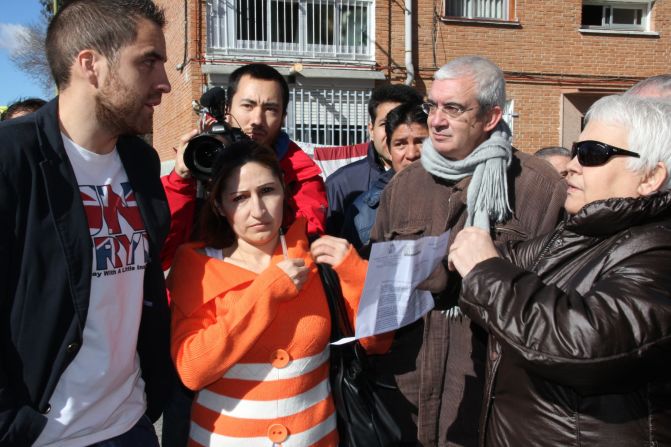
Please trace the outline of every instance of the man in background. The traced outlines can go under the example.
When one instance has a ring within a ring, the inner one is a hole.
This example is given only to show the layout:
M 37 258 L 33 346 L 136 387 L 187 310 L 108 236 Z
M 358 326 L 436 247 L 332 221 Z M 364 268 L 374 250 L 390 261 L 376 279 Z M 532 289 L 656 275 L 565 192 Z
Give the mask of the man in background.
M 553 166 L 562 177 L 566 177 L 567 173 L 568 173 L 567 166 L 571 158 L 571 154 L 569 150 L 560 146 L 551 146 L 539 149 L 534 155 L 547 161 Z
M 671 74 L 662 74 L 647 78 L 639 82 L 626 91 L 625 94 L 630 95 L 635 95 L 645 97 L 649 97 L 667 99 L 671 97 Z
M 231 73 L 225 99 L 225 113 L 228 124 L 243 131 L 251 139 L 274 149 L 283 170 L 288 199 L 292 202 L 292 214 L 307 218 L 309 236 L 316 236 L 324 233 L 327 207 L 326 195 L 320 169 L 285 132 L 281 130 L 286 116 L 289 99 L 289 91 L 287 82 L 277 70 L 266 64 L 255 63 L 241 66 Z M 170 205 L 172 219 L 170 233 L 162 254 L 164 268 L 168 268 L 177 247 L 188 240 L 192 232 L 196 209 L 196 182 L 183 160 L 183 152 L 189 139 L 197 134 L 196 130 L 183 137 L 180 148 L 176 156 L 174 172 L 162 179 Z
M 382 174 L 392 166 L 386 146 L 385 124 L 387 113 L 402 103 L 420 103 L 423 97 L 414 89 L 401 83 L 392 85 L 384 85 L 375 89 L 372 94 L 368 104 L 368 109 L 370 120 L 368 127 L 370 140 L 366 157 L 349 164 L 339 169 L 327 178 L 326 185 L 326 191 L 329 205 L 326 226 L 326 233 L 337 236 L 341 233 L 345 215 L 348 209 L 357 196 L 370 189 Z
M 362 193 L 356 198 L 346 212 L 341 236 L 348 240 L 359 252 L 362 257 L 368 258 L 370 247 L 370 231 L 374 223 L 382 192 L 393 176 L 421 157 L 421 149 L 423 142 L 428 136 L 427 117 L 426 113 L 422 110 L 420 101 L 415 103 L 410 102 L 402 104 L 393 109 L 387 114 L 385 127 L 387 155 L 392 167 L 382 174 L 369 190 Z
M 24 98 L 16 101 L 8 106 L 6 110 L 0 115 L 0 121 L 10 120 L 9 119 L 21 117 L 34 112 L 44 105 L 47 102 L 39 98 Z

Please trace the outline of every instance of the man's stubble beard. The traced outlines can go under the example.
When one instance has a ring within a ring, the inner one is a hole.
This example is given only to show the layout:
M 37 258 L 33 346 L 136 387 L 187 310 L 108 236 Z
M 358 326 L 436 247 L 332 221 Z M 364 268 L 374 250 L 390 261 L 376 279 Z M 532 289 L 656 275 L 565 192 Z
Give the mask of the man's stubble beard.
M 116 135 L 137 135 L 146 134 L 152 132 L 153 123 L 151 119 L 144 127 L 140 121 L 143 101 L 137 98 L 138 94 L 122 82 L 112 67 L 110 75 L 103 85 L 100 91 L 96 96 L 96 117 L 98 122 L 106 126 Z

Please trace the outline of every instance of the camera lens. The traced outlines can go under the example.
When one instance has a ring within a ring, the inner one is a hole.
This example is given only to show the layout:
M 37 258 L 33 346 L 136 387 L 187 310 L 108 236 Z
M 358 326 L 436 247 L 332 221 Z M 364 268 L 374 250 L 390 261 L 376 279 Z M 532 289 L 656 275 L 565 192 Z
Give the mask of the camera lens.
M 195 177 L 201 180 L 205 180 L 210 177 L 215 159 L 225 145 L 220 140 L 209 135 L 202 134 L 189 141 L 184 153 L 184 161 L 186 165 Z
M 223 123 L 215 123 L 208 131 L 193 138 L 189 141 L 183 155 L 184 162 L 195 178 L 202 181 L 208 181 L 212 175 L 214 165 L 220 153 L 232 143 L 248 138 L 240 129 L 230 127 Z

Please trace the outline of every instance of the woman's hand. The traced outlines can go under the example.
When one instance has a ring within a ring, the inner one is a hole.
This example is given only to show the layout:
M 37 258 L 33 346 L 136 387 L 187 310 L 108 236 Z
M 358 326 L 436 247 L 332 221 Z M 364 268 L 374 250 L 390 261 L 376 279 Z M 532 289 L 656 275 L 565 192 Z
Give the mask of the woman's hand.
M 350 243 L 344 239 L 326 235 L 313 242 L 311 246 L 311 253 L 313 258 L 316 263 L 321 263 L 328 264 L 332 266 L 339 264 L 344 258 L 350 248 Z
M 449 248 L 448 263 L 450 270 L 457 270 L 462 277 L 466 276 L 477 264 L 485 260 L 499 256 L 488 231 L 473 227 L 469 227 L 461 230 L 457 235 L 454 241 Z
M 300 290 L 307 280 L 308 278 L 309 269 L 306 267 L 303 259 L 295 258 L 289 258 L 281 261 L 277 263 L 277 267 L 281 269 L 291 279 L 298 290 Z

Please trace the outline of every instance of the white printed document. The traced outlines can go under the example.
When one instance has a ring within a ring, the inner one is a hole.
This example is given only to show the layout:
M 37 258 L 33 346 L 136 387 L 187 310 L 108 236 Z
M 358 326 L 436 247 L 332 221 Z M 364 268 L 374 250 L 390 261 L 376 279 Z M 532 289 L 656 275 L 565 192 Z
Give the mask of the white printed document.
M 450 230 L 439 236 L 430 236 L 414 240 L 396 240 L 376 243 L 372 245 L 364 288 L 360 302 L 356 321 L 355 336 L 342 339 L 333 344 L 342 344 L 357 339 L 391 331 L 415 322 L 433 308 L 434 302 L 430 292 L 416 289 L 417 285 L 428 278 L 446 254 Z

